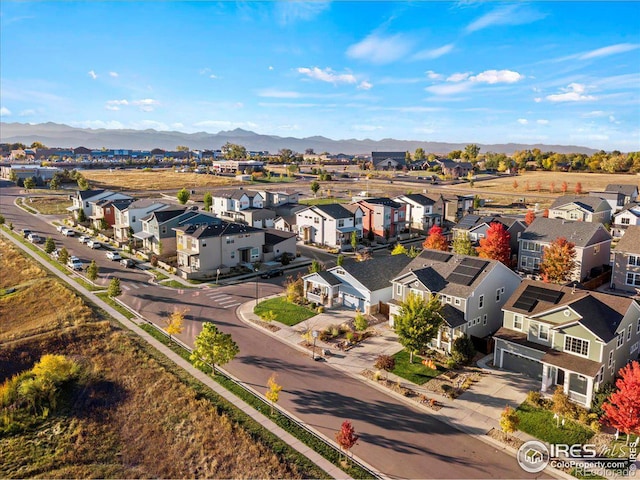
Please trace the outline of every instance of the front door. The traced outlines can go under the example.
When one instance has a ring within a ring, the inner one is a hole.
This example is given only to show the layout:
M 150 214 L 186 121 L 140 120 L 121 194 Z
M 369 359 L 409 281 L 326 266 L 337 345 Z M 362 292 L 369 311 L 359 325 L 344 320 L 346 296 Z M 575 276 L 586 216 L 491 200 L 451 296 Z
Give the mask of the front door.
M 557 371 L 556 381 L 556 385 L 560 385 L 563 386 L 565 381 L 565 371 L 562 369 L 558 368 Z

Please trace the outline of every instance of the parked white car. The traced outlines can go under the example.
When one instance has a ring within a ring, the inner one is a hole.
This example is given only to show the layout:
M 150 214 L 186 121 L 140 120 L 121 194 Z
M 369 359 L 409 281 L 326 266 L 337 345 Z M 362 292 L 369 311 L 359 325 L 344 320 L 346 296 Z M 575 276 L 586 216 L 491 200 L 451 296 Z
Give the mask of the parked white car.
M 27 238 L 30 242 L 35 244 L 36 243 L 43 243 L 44 241 L 44 239 L 37 234 L 33 233 L 30 233 Z
M 121 260 L 121 257 L 119 253 L 115 251 L 109 251 L 107 252 L 106 253 L 106 257 L 109 259 L 114 261 Z
M 59 232 L 61 232 L 65 229 L 68 228 L 63 224 L 61 224 L 56 226 L 56 230 Z
M 79 242 L 84 244 L 89 242 L 91 239 L 91 237 L 86 235 L 81 235 L 78 239 Z
M 102 247 L 101 243 L 97 241 L 93 240 L 89 240 L 91 241 L 88 241 L 87 246 L 92 249 L 98 249 Z
M 73 256 L 71 256 L 67 262 L 67 266 L 73 270 L 82 270 L 83 268 L 83 264 L 81 260 L 77 257 Z
M 62 234 L 66 236 L 71 237 L 75 236 L 75 231 L 71 229 L 67 228 L 63 228 L 61 232 Z

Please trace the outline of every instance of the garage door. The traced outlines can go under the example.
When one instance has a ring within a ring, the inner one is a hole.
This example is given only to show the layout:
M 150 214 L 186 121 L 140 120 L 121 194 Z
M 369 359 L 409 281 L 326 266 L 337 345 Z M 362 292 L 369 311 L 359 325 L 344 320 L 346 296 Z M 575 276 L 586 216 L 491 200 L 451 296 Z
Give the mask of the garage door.
M 542 380 L 542 375 L 543 367 L 541 363 L 509 352 L 503 351 L 502 367 L 507 370 L 522 373 L 530 377 L 540 380 Z
M 362 310 L 363 300 L 352 295 L 348 294 L 345 293 L 343 297 L 343 305 L 348 308 L 355 309 L 353 310 L 358 309 Z

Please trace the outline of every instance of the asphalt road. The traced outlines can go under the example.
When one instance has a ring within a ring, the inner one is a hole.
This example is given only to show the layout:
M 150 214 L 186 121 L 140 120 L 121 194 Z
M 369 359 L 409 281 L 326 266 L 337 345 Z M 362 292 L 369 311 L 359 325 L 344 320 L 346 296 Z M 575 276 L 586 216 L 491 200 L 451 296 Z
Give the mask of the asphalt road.
M 436 417 L 405 404 L 321 362 L 314 362 L 310 357 L 243 323 L 236 317 L 235 310 L 238 304 L 256 298 L 256 281 L 249 281 L 235 285 L 205 289 L 172 289 L 148 283 L 148 275 L 138 271 L 125 270 L 106 258 L 104 252 L 90 250 L 75 239 L 64 237 L 42 218 L 33 216 L 12 205 L 19 190 L 0 182 L 0 206 L 7 223 L 12 221 L 16 230 L 27 227 L 45 236 L 51 236 L 84 260 L 96 259 L 102 275 L 101 283 L 107 284 L 107 276 L 117 274 L 122 280 L 123 294 L 121 299 L 154 323 L 163 324 L 167 316 L 176 306 L 189 309 L 181 340 L 190 345 L 205 321 L 213 321 L 225 332 L 231 334 L 240 347 L 240 354 L 224 368 L 259 391 L 266 391 L 267 378 L 275 371 L 279 383 L 284 387 L 279 400 L 280 405 L 330 438 L 334 437 L 344 419 L 350 419 L 361 438 L 352 451 L 385 474 L 394 478 L 529 478 L 533 477 L 520 469 L 515 459 L 491 446 L 440 422 Z M 263 296 L 279 292 L 283 277 L 257 281 L 258 295 Z

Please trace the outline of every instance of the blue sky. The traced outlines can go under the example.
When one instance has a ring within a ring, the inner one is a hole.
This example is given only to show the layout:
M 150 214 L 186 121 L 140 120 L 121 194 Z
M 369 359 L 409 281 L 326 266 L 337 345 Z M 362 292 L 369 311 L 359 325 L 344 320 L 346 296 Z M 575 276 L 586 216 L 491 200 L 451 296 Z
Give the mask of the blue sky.
M 640 150 L 640 2 L 479 2 L 252 2 L 17 2 L 1 1 L 0 94 L 2 121 L 37 123 L 49 121 L 90 128 L 123 128 L 213 132 L 242 128 L 265 134 L 300 137 L 322 135 L 332 138 L 390 138 L 448 142 L 577 144 L 608 150 Z

